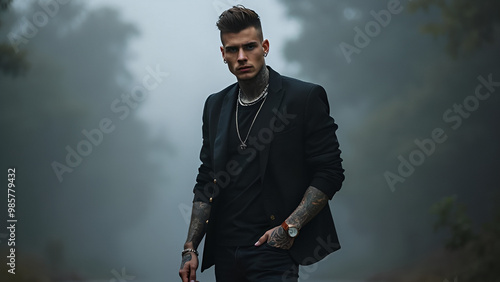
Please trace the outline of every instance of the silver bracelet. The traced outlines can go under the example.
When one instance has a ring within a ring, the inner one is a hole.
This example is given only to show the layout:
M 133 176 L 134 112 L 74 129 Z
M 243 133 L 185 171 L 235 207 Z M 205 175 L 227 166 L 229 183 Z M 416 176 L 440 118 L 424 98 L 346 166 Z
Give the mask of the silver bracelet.
M 198 256 L 199 256 L 199 254 L 197 250 L 189 248 L 185 249 L 182 251 L 182 256 L 185 256 L 183 255 L 189 252 L 192 252 Z

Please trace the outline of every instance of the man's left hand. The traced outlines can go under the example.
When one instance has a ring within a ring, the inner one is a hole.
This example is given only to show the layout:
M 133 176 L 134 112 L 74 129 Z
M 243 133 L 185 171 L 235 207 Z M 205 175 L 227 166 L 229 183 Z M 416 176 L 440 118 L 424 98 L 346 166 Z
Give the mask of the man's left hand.
M 255 244 L 255 246 L 259 246 L 267 242 L 270 246 L 278 248 L 287 250 L 291 248 L 293 244 L 294 240 L 294 238 L 289 237 L 281 226 L 277 226 L 267 231 Z

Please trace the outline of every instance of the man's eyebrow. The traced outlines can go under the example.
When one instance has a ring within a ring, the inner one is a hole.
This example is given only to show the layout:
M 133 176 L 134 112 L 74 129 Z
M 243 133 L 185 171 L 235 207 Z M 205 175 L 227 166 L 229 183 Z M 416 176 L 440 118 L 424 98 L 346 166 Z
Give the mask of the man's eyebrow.
M 255 45 L 259 42 L 255 41 L 251 41 L 253 42 L 250 42 L 240 45 L 245 47 L 248 46 Z M 238 48 L 238 46 L 236 45 L 227 45 L 223 47 L 226 49 L 227 48 Z
M 253 46 L 258 44 L 258 42 L 257 41 L 253 41 L 245 44 L 242 45 L 245 47 Z

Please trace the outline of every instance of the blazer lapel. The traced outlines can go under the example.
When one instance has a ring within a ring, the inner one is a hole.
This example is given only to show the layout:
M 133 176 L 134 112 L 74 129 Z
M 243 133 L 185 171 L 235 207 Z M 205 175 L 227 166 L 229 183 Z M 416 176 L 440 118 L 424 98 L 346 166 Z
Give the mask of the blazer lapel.
M 284 91 L 282 87 L 282 82 L 281 77 L 279 74 L 269 67 L 269 82 L 268 95 L 262 109 L 259 117 L 258 117 L 254 126 L 256 130 L 253 134 L 257 137 L 258 143 L 264 146 L 264 147 L 259 154 L 260 169 L 261 181 L 263 181 L 265 174 L 268 161 L 269 151 L 274 136 L 273 127 L 271 124 L 276 111 L 279 111 L 282 100 L 283 99 Z
M 214 173 L 218 173 L 225 170 L 227 159 L 228 137 L 229 128 L 231 119 L 231 115 L 234 113 L 238 86 L 235 83 L 234 87 L 229 90 L 222 103 L 218 124 L 216 137 L 214 145 Z

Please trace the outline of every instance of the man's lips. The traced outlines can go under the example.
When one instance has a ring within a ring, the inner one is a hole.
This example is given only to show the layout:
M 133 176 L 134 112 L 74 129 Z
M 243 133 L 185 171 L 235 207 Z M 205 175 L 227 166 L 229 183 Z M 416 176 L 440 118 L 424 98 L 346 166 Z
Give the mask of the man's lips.
M 249 66 L 242 66 L 244 67 L 240 67 L 239 66 L 238 71 L 244 72 L 248 71 L 253 67 Z

